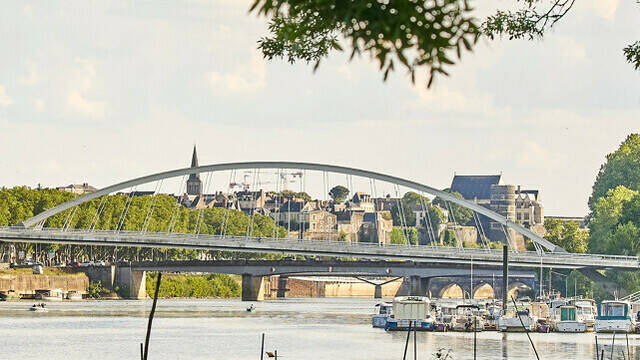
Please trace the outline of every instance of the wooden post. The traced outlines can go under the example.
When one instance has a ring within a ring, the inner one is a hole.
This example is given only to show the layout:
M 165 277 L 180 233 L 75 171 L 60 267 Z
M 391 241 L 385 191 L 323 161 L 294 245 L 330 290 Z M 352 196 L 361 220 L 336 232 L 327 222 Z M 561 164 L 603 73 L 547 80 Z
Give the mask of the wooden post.
M 264 351 L 265 335 L 266 334 L 262 333 L 261 348 L 260 356 L 260 360 L 263 360 Z
M 611 348 L 612 346 L 611 353 L 611 359 L 613 359 L 614 349 L 615 337 L 616 333 L 614 329 L 613 333 L 612 342 Z
M 417 360 L 417 328 L 414 324 L 413 330 L 414 336 L 414 360 Z
M 508 297 L 508 268 L 509 264 L 508 255 L 508 246 L 504 244 L 503 249 L 503 292 L 502 296 L 503 304 L 503 314 L 506 314 L 507 305 Z
M 596 334 L 595 338 L 596 348 L 595 354 L 596 352 L 596 360 L 600 360 L 599 353 L 598 338 Z
M 162 274 L 161 272 L 158 272 L 157 280 L 151 312 L 149 318 L 146 336 L 145 343 L 143 360 L 147 360 L 148 356 L 148 352 L 150 336 L 152 325 L 154 315 L 157 303 Z
M 411 321 L 409 321 L 409 326 L 406 341 L 404 351 L 403 360 L 406 360 L 407 351 L 410 337 L 411 331 Z

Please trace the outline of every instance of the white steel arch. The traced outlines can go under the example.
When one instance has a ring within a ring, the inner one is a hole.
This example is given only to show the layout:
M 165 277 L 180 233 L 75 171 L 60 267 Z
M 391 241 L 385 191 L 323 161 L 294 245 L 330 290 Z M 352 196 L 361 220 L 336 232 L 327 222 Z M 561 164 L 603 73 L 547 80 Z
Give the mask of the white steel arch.
M 489 209 L 446 192 L 417 182 L 393 176 L 360 169 L 333 165 L 313 163 L 278 161 L 258 161 L 254 162 L 243 162 L 215 164 L 184 168 L 157 173 L 118 183 L 78 197 L 49 209 L 18 224 L 19 227 L 28 228 L 54 215 L 76 206 L 105 195 L 139 185 L 170 178 L 197 173 L 247 169 L 275 169 L 282 168 L 330 172 L 368 178 L 403 186 L 410 189 L 434 195 L 479 213 L 525 236 L 550 251 L 561 252 L 565 250 L 541 237 L 535 233 Z

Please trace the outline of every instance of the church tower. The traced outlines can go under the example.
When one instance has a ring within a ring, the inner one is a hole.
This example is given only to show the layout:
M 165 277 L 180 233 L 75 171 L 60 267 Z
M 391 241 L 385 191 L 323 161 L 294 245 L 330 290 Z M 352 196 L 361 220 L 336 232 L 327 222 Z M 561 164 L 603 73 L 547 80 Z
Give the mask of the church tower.
M 187 195 L 192 195 L 197 196 L 202 194 L 202 182 L 200 178 L 199 173 L 192 173 L 189 177 L 187 184 Z M 191 168 L 198 167 L 198 159 L 197 155 L 196 146 L 194 145 L 191 164 Z

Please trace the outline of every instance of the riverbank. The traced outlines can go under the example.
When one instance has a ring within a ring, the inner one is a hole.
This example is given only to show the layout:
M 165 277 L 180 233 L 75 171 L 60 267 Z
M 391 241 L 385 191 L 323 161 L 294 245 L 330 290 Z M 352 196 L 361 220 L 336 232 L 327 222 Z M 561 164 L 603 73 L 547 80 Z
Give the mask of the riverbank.
M 162 280 L 159 291 L 159 298 L 237 298 L 241 296 L 241 290 L 240 277 L 223 274 L 193 275 L 171 274 L 164 274 Z M 150 296 L 155 293 L 157 273 L 146 273 L 146 291 Z

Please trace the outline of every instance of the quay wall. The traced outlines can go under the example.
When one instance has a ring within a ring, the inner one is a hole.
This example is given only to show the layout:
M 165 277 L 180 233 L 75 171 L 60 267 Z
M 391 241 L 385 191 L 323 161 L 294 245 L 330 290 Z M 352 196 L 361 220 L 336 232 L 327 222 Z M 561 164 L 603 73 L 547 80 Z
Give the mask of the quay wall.
M 60 289 L 64 292 L 72 291 L 77 291 L 83 294 L 87 293 L 89 282 L 88 277 L 82 274 L 70 276 L 60 275 L 35 275 L 0 275 L 0 291 L 5 292 L 12 290 L 20 294 L 35 294 L 35 290 L 45 290 Z

